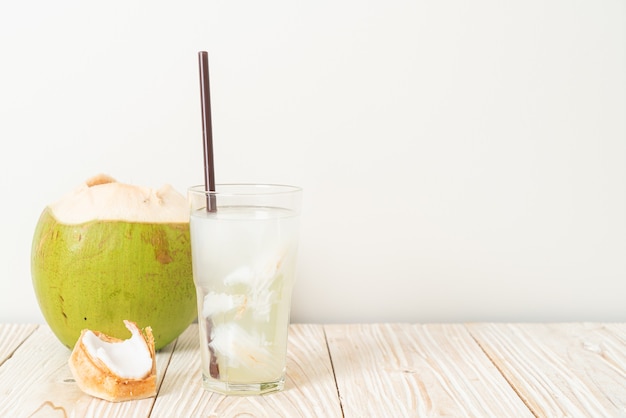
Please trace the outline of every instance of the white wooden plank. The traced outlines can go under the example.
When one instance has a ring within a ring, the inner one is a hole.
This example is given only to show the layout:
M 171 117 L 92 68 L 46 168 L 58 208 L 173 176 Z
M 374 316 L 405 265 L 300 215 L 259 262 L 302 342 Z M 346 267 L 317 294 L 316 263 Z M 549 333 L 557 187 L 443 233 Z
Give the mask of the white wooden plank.
M 575 417 L 579 416 L 600 417 L 626 416 L 626 324 L 573 323 L 569 324 L 473 324 L 468 326 L 471 333 L 537 416 L 558 417 Z
M 256 417 L 340 417 L 341 412 L 322 326 L 297 324 L 290 326 L 286 381 L 284 391 L 260 396 L 226 396 L 208 392 L 202 388 L 200 367 L 199 344 L 197 325 L 191 327 L 180 337 L 150 418 L 168 418 L 180 416 L 191 417 L 245 416 Z
M 427 416 L 472 417 L 532 417 L 531 413 L 474 341 L 463 325 L 359 324 L 345 325 L 326 325 L 325 329 L 345 417 L 420 417 Z
M 69 369 L 68 362 L 70 351 L 59 342 L 47 326 L 40 326 L 31 335 L 0 368 L 0 417 L 113 417 L 148 417 L 155 397 L 141 400 L 113 403 L 98 399 L 85 394 L 78 388 Z M 160 381 L 169 360 L 173 344 L 157 353 L 157 373 Z
M 27 339 L 38 326 L 34 324 L 0 324 L 0 366 L 4 363 L 22 343 L 26 339 Z

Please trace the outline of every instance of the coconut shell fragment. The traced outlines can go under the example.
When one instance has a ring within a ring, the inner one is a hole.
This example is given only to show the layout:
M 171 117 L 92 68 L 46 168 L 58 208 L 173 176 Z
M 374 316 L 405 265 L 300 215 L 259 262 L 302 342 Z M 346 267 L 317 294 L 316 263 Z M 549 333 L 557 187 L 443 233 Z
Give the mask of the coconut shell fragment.
M 109 336 L 97 331 L 83 330 L 69 358 L 69 367 L 80 389 L 89 395 L 109 401 L 116 402 L 146 398 L 156 395 L 156 367 L 154 338 L 150 327 L 146 327 L 142 332 L 134 322 L 123 321 L 132 335 L 130 339 L 124 340 Z

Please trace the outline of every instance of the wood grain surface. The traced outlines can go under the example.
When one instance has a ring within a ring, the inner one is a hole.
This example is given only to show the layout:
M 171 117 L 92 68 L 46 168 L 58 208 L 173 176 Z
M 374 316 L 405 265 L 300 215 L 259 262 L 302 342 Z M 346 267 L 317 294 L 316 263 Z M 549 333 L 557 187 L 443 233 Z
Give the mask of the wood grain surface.
M 468 327 L 479 343 L 505 377 L 535 414 L 542 417 L 626 417 L 626 330 L 624 326 L 586 323 L 566 324 L 473 324 Z
M 345 417 L 383 416 L 396 417 L 446 416 L 453 417 L 478 416 L 502 417 L 506 416 L 532 417 L 531 413 L 495 368 L 472 338 L 463 325 L 360 324 L 327 326 L 326 329 L 340 395 L 344 403 Z
M 71 351 L 63 346 L 45 325 L 0 324 L 0 417 L 348 417 L 626 417 L 626 324 L 578 323 L 512 324 L 504 323 L 450 324 L 392 324 L 293 324 L 290 328 L 286 386 L 283 392 L 259 396 L 227 396 L 206 392 L 201 385 L 197 325 L 190 326 L 180 337 L 157 354 L 158 393 L 156 397 L 141 400 L 113 403 L 94 398 L 81 392 L 66 365 Z

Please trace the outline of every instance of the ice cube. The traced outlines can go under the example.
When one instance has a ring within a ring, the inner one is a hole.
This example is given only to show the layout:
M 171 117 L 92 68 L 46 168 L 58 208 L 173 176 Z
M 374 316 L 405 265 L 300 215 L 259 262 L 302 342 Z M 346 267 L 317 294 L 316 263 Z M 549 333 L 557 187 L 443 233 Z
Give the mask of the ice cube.
M 237 284 L 245 284 L 251 286 L 254 284 L 256 275 L 254 271 L 251 267 L 247 266 L 243 266 L 237 268 L 225 277 L 223 281 L 225 285 L 230 286 Z
M 254 267 L 246 266 L 242 266 L 235 269 L 224 278 L 224 283 L 226 286 L 243 285 L 249 288 L 244 301 L 235 301 L 241 305 L 241 312 L 248 309 L 252 311 L 253 315 L 256 320 L 265 321 L 269 321 L 271 307 L 275 300 L 277 292 L 270 289 L 281 274 L 281 268 L 283 264 L 283 252 L 278 257 L 274 252 L 271 256 L 266 256 L 259 259 L 260 261 L 255 263 Z
M 269 347 L 269 343 L 262 334 L 255 332 L 254 333 L 248 332 L 242 327 L 235 323 L 227 323 L 213 328 L 211 346 L 219 356 L 226 360 L 229 367 L 243 367 L 253 368 L 266 367 L 272 364 L 277 359 L 273 359 Z
M 246 302 L 246 296 L 238 294 L 232 295 L 221 293 L 210 292 L 204 297 L 203 306 L 203 316 L 207 318 L 219 313 L 227 312 L 234 309 L 244 309 Z
M 251 311 L 255 320 L 260 321 L 266 322 L 270 320 L 270 314 L 271 308 L 275 300 L 275 292 L 270 290 L 265 290 L 265 291 L 254 293 L 249 296 L 247 308 Z

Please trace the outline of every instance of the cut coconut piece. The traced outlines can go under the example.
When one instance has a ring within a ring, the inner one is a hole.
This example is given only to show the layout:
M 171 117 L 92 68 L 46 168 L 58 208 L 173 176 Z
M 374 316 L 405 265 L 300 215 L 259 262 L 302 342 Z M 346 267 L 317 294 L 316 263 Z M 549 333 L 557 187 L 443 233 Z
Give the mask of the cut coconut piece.
M 70 369 L 80 389 L 87 394 L 103 399 L 114 402 L 151 397 L 156 394 L 156 367 L 154 341 L 151 328 L 146 327 L 143 333 L 134 322 L 125 320 L 124 324 L 131 333 L 131 337 L 125 341 L 88 329 L 83 330 L 71 354 L 69 361 Z

